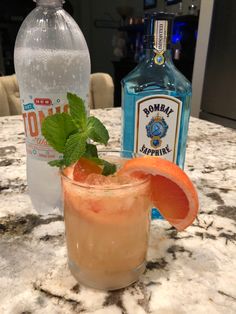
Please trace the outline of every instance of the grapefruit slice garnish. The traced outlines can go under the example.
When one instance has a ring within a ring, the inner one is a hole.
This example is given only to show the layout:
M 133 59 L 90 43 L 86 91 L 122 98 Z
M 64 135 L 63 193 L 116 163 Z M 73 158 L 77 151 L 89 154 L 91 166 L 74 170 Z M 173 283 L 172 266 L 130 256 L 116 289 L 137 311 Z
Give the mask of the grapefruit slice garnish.
M 183 230 L 192 224 L 197 215 L 199 204 L 197 192 L 193 184 L 185 172 L 172 162 L 158 157 L 149 157 L 144 156 L 128 160 L 119 171 L 117 175 L 127 175 L 136 176 L 150 175 L 151 185 L 151 199 L 153 204 L 160 212 L 166 220 L 167 220 L 179 231 Z
M 88 159 L 84 158 L 80 158 L 76 163 L 74 167 L 73 174 L 73 178 L 75 181 L 84 182 L 90 174 L 94 174 L 101 175 L 102 173 L 102 168 L 94 162 Z

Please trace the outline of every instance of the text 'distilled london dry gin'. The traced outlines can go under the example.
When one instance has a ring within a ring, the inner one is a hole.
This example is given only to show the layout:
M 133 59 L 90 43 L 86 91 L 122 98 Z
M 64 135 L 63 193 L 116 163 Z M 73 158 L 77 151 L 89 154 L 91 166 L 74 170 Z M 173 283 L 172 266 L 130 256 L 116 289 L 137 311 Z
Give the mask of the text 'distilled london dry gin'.
M 162 157 L 176 163 L 183 169 L 185 156 L 187 135 L 190 112 L 191 89 L 191 85 L 187 79 L 176 69 L 172 61 L 170 47 L 173 15 L 162 13 L 152 12 L 145 15 L 145 36 L 144 40 L 146 49 L 144 60 L 130 73 L 122 80 L 122 142 L 123 150 L 130 151 L 145 155 Z

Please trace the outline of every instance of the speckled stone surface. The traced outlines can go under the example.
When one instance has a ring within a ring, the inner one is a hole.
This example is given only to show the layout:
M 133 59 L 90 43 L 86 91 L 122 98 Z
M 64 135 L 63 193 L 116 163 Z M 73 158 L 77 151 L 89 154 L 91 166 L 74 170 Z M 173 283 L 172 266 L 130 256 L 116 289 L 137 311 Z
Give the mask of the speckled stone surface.
M 46 314 L 69 313 L 100 314 L 141 314 L 146 313 L 157 314 L 218 313 L 227 314 L 236 313 L 236 164 L 236 131 L 201 120 L 191 118 L 185 169 L 198 188 L 200 203 L 200 212 L 197 220 L 185 232 L 177 233 L 166 221 L 156 221 L 152 222 L 147 268 L 139 282 L 127 288 L 112 292 L 97 291 L 78 285 L 69 272 L 67 265 L 63 218 L 59 216 L 47 217 L 40 217 L 32 207 L 28 196 L 25 170 L 25 148 L 22 117 L 18 116 L 0 118 L 0 313 L 6 314 L 41 313 Z M 113 148 L 120 146 L 120 108 L 115 109 L 97 110 L 91 112 L 105 123 L 109 130 L 111 137 L 109 146 Z

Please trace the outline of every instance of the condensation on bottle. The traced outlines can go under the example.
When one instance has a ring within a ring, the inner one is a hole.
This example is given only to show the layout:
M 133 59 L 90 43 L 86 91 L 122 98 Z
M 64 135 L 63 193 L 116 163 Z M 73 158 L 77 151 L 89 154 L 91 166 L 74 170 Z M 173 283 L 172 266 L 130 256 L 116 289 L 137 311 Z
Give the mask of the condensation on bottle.
M 88 48 L 84 37 L 79 27 L 72 17 L 62 8 L 63 0 L 36 0 L 36 7 L 25 19 L 18 33 L 15 46 L 14 59 L 16 74 L 19 86 L 26 140 L 27 162 L 27 179 L 30 197 L 34 208 L 41 214 L 48 215 L 60 212 L 61 200 L 60 175 L 58 169 L 47 165 L 50 160 L 61 158 L 61 156 L 50 147 L 48 145 L 41 133 L 41 125 L 44 118 L 49 115 L 60 112 L 67 112 L 68 108 L 66 96 L 67 92 L 75 93 L 84 99 L 88 110 L 88 97 L 90 73 L 90 58 Z

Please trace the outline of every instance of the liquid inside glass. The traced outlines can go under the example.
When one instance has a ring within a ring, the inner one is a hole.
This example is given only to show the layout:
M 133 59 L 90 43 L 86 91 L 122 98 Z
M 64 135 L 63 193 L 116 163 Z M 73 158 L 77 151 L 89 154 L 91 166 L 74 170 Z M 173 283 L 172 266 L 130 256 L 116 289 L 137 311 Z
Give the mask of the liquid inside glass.
M 117 178 L 114 176 L 105 179 L 106 183 L 99 182 L 92 185 L 87 183 L 81 184 L 72 180 L 69 175 L 64 172 L 62 175 L 62 183 L 64 203 L 64 210 L 69 267 L 74 277 L 82 284 L 95 288 L 107 290 L 112 290 L 122 288 L 136 281 L 145 269 L 145 263 L 148 243 L 150 216 L 150 184 L 149 179 L 145 178 L 140 179 L 134 178 Z M 114 162 L 120 165 L 125 161 L 125 159 L 116 157 Z

